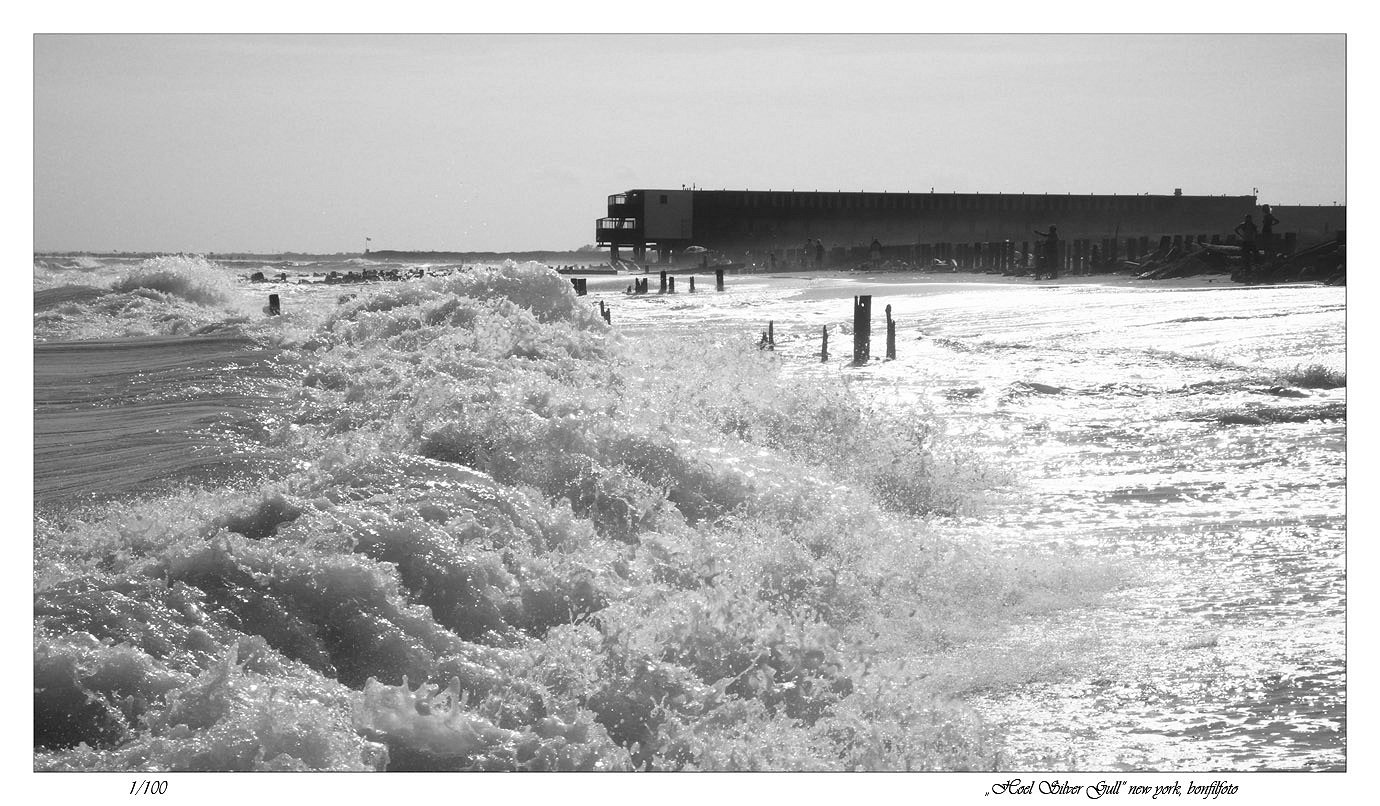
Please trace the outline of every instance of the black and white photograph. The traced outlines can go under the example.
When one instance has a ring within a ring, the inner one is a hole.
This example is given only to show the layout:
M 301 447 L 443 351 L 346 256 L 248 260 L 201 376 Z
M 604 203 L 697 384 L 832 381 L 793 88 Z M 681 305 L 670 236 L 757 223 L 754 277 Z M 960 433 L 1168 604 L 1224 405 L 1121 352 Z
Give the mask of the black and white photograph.
M 1339 789 L 1366 761 L 1348 749 L 1347 432 L 1348 32 L 919 32 L 910 24 L 846 32 L 645 32 L 99 32 L 50 22 L 32 33 L 32 781 L 118 798 L 206 800 L 280 784 L 333 797 L 452 786 L 451 772 L 790 773 L 780 776 L 659 776 L 643 796 L 676 799 L 680 783 L 810 793 L 881 785 L 916 800 L 932 780 L 964 803 L 1007 796 L 1244 803 Z M 597 792 L 609 776 L 575 776 L 543 786 Z M 487 793 L 520 792 L 524 778 L 479 776 Z

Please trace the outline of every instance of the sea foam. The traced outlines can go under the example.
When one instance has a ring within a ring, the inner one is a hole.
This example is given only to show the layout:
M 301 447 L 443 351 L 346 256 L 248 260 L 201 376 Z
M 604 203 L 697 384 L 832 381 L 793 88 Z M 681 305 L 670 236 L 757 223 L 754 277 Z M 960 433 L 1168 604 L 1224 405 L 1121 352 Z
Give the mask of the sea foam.
M 276 426 L 258 449 L 286 460 L 291 470 L 247 482 L 173 489 L 39 520 L 35 536 L 36 769 L 876 769 L 988 767 L 994 759 L 961 703 L 912 668 L 875 662 L 878 650 L 903 643 L 913 655 L 962 640 L 1070 587 L 1067 573 L 1046 596 L 975 596 L 1003 578 L 1004 590 L 1046 584 L 1002 558 L 954 550 L 913 515 L 951 507 L 953 485 L 936 475 L 936 434 L 862 405 L 843 387 L 784 378 L 770 356 L 727 343 L 636 342 L 619 336 L 564 279 L 542 266 L 507 264 L 420 282 L 365 288 L 296 325 L 313 331 L 283 351 L 298 372 L 280 376 Z M 114 293 L 214 300 L 218 285 L 158 264 Z M 883 463 L 917 477 L 898 487 L 879 486 Z M 74 721 L 63 715 L 71 703 L 87 703 Z M 810 435 L 841 450 L 810 449 Z

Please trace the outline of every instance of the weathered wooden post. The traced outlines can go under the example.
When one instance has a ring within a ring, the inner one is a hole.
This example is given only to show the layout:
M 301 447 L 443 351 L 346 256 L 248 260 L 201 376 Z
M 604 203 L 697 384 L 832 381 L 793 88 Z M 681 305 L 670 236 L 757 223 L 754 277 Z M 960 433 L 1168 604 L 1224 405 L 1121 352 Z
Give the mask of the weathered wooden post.
M 601 314 L 603 318 L 607 323 L 611 324 L 611 307 L 605 307 L 603 302 L 601 300 Z
M 689 279 L 689 293 L 695 293 L 695 279 L 692 275 Z
M 854 296 L 854 365 L 866 364 L 870 357 L 870 324 L 872 295 L 867 295 Z
M 280 295 L 275 293 L 268 296 L 268 313 L 272 316 L 276 316 L 281 314 Z
M 673 276 L 667 277 L 667 287 L 666 289 L 667 293 L 674 294 L 675 292 L 675 282 L 676 278 Z
M 724 269 L 720 268 L 715 269 L 716 283 L 716 291 L 724 291 L 725 288 L 724 283 Z
M 828 333 L 827 326 L 822 326 L 822 338 L 821 359 L 822 363 L 827 363 L 829 355 L 828 352 Z
M 667 293 L 667 274 L 665 270 L 660 271 L 660 286 L 659 293 L 663 294 Z
M 774 349 L 775 342 L 774 339 L 774 321 L 769 320 L 768 329 L 768 341 L 769 349 Z
M 891 304 L 888 304 L 885 309 L 887 327 L 886 346 L 886 358 L 893 361 L 896 357 L 896 337 L 895 322 L 892 318 Z

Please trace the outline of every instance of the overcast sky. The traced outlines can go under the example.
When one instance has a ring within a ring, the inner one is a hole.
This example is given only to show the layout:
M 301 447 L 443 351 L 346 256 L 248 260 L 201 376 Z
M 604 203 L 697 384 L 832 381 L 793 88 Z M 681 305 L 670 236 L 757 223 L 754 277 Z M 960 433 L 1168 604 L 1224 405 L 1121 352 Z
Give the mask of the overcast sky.
M 1258 187 L 1262 203 L 1345 204 L 1345 37 L 1312 35 L 937 35 L 701 36 L 591 35 L 354 36 L 245 35 L 38 35 L 34 41 L 34 248 L 46 250 L 359 251 L 367 235 L 376 249 L 469 250 L 571 249 L 590 243 L 609 194 L 636 187 L 968 192 L 1249 194 Z

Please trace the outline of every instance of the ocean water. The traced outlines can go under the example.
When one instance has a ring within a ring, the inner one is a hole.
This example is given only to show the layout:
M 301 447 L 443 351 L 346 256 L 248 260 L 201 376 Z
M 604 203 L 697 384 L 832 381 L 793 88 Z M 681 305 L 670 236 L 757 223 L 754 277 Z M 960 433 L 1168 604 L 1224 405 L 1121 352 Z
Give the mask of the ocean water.
M 363 263 L 220 264 L 193 256 L 117 262 L 60 257 L 35 260 L 35 769 L 1336 769 L 1345 767 L 1345 389 L 1311 386 L 1297 368 L 1344 370 L 1344 289 L 1201 287 L 1085 281 L 1039 286 L 953 278 L 732 276 L 723 294 L 704 276 L 696 294 L 625 296 L 627 278 L 592 277 L 587 298 L 539 264 L 431 268 L 445 277 L 326 286 L 318 275 Z M 851 367 L 851 296 L 872 293 L 877 323 L 888 303 L 897 321 L 897 360 Z M 294 282 L 247 284 L 250 271 L 286 272 Z M 266 294 L 279 293 L 285 315 L 266 317 Z M 830 362 L 818 361 L 820 329 L 830 330 Z M 770 319 L 776 349 L 756 349 Z

